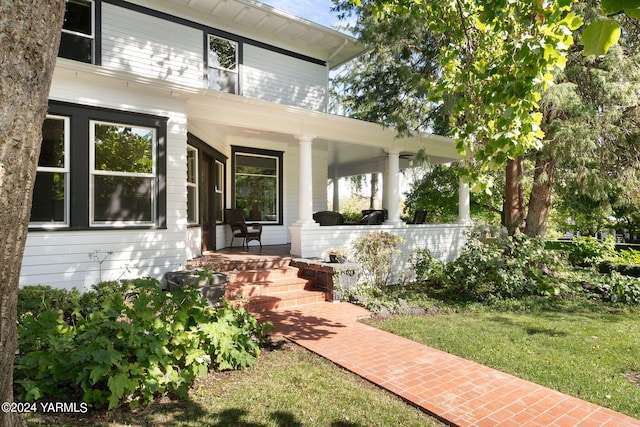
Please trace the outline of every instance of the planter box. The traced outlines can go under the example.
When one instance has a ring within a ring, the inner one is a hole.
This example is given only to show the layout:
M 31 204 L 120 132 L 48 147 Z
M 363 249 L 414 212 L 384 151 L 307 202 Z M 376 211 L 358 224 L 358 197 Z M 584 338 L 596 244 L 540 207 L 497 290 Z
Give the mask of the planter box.
M 196 271 L 182 271 L 168 272 L 165 276 L 167 283 L 167 291 L 174 292 L 188 286 L 193 286 L 197 287 L 208 302 L 212 306 L 218 307 L 222 305 L 225 295 L 225 289 L 228 279 L 226 274 L 220 273 L 209 273 L 210 277 L 202 276 Z

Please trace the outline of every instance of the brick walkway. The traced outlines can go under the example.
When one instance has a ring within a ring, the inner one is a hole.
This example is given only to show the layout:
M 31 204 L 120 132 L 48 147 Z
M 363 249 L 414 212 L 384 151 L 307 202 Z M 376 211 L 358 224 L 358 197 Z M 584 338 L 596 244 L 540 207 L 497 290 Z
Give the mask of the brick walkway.
M 292 309 L 262 313 L 261 317 L 274 323 L 276 330 L 298 344 L 318 354 L 413 403 L 446 423 L 456 426 L 600 426 L 623 427 L 640 426 L 640 421 L 624 415 L 469 361 L 359 323 L 357 319 L 368 316 L 368 311 L 347 303 L 317 303 Z

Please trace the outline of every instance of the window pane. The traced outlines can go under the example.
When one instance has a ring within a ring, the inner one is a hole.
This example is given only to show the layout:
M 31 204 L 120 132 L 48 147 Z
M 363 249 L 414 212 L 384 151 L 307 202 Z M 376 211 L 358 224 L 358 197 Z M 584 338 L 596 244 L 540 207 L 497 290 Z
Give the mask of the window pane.
M 94 221 L 115 222 L 119 221 L 136 222 L 152 222 L 152 210 L 153 178 L 139 177 L 99 176 L 94 176 Z
M 277 159 L 266 157 L 247 156 L 241 155 L 236 155 L 236 174 L 268 175 L 277 176 Z
M 187 217 L 188 223 L 194 224 L 198 222 L 197 209 L 197 187 L 189 186 L 187 189 Z
M 76 0 L 66 1 L 66 7 L 63 26 L 63 29 L 88 35 L 92 35 L 92 15 L 91 11 L 92 5 L 90 1 Z
M 152 129 L 129 127 L 95 123 L 95 169 L 103 171 L 131 172 L 136 173 L 153 173 L 153 147 L 154 139 Z
M 261 221 L 277 221 L 277 177 L 272 177 L 241 175 L 236 175 L 236 207 L 243 210 L 245 216 L 248 220 Z
M 47 118 L 44 122 L 42 130 L 42 143 L 38 166 L 45 167 L 54 167 L 65 168 L 65 155 L 64 151 L 65 147 L 65 138 L 64 131 L 65 123 L 64 119 Z
M 64 198 L 65 192 L 65 173 L 37 172 L 33 195 L 33 199 L 30 222 L 65 222 L 65 202 Z
M 187 152 L 187 182 L 195 184 L 197 179 L 197 154 L 196 150 L 188 149 Z
M 58 55 L 60 57 L 87 63 L 93 63 L 93 58 L 92 51 L 93 39 L 77 35 L 62 32 Z
M 209 87 L 210 89 L 228 93 L 236 94 L 237 82 L 238 74 L 234 72 L 226 70 L 211 68 L 209 71 Z
M 236 61 L 237 43 L 214 36 L 209 35 L 209 67 L 222 68 L 229 70 L 236 70 Z

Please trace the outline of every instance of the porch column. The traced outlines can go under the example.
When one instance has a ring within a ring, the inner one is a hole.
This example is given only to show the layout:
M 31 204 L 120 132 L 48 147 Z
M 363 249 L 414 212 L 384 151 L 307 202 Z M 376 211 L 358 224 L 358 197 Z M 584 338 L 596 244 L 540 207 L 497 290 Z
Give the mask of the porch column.
M 470 209 L 470 194 L 469 185 L 460 178 L 459 181 L 459 197 L 458 218 L 457 223 L 462 224 L 471 224 Z
M 312 144 L 313 136 L 303 135 L 298 137 L 300 153 L 299 156 L 299 182 L 298 205 L 298 218 L 294 225 L 305 227 L 317 225 L 313 219 L 313 199 L 312 168 Z
M 333 181 L 333 205 L 332 210 L 335 212 L 339 212 L 339 178 L 338 174 L 336 170 L 338 168 L 334 168 Z
M 385 150 L 388 154 L 388 164 L 387 171 L 388 185 L 384 187 L 388 190 L 385 198 L 388 198 L 386 205 L 388 210 L 388 218 L 385 223 L 396 225 L 401 224 L 399 207 L 400 201 L 399 176 L 400 172 L 399 161 L 399 156 L 400 150 L 397 148 L 390 148 Z

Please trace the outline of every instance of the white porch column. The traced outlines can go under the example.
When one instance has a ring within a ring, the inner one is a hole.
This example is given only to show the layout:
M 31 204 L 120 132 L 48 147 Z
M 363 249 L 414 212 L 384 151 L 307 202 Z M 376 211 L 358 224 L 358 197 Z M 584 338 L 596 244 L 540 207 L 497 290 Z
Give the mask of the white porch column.
M 385 223 L 397 225 L 401 224 L 399 207 L 400 203 L 399 174 L 400 174 L 399 157 L 399 148 L 390 148 L 385 150 L 388 154 L 388 161 L 387 174 L 388 184 L 384 188 L 388 191 L 384 198 L 387 199 L 388 218 Z
M 332 208 L 334 212 L 339 212 L 339 177 L 337 171 L 334 170 L 333 179 L 333 206 Z
M 469 185 L 460 178 L 459 181 L 459 197 L 458 218 L 457 223 L 462 224 L 471 224 L 470 209 L 470 194 Z
M 294 225 L 307 226 L 317 225 L 313 219 L 313 209 L 312 156 L 312 144 L 313 136 L 303 135 L 298 137 L 299 145 L 299 181 L 298 204 L 298 219 Z

